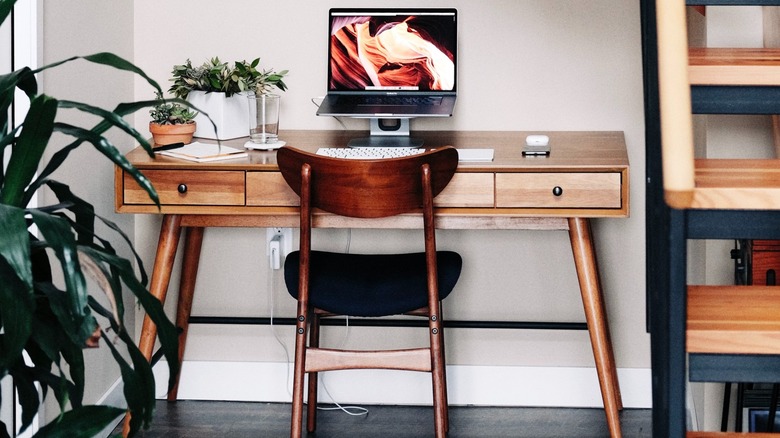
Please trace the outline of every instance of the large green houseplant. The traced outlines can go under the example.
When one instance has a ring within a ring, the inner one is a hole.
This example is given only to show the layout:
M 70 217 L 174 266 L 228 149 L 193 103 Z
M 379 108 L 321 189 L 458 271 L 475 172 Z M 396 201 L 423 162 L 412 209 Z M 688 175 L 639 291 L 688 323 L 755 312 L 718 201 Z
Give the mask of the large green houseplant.
M 96 215 L 93 206 L 73 193 L 67 185 L 49 178 L 71 152 L 82 145 L 90 146 L 130 174 L 155 202 L 159 202 L 156 192 L 150 183 L 103 134 L 110 128 L 118 128 L 131 137 L 151 155 L 151 147 L 145 138 L 124 120 L 123 116 L 154 105 L 157 101 L 122 103 L 111 111 L 80 102 L 58 99 L 40 92 L 35 74 L 78 59 L 134 73 L 142 77 L 158 92 L 162 92 L 158 84 L 132 64 L 110 53 L 98 54 L 71 58 L 33 70 L 27 67 L 0 76 L 0 164 L 0 267 L 0 380 L 11 376 L 21 409 L 22 429 L 27 428 L 43 402 L 35 385 L 40 385 L 44 396 L 54 397 L 61 408 L 61 414 L 38 431 L 36 437 L 92 437 L 127 411 L 115 407 L 82 405 L 86 378 L 83 348 L 99 344 L 110 350 L 120 370 L 129 411 L 131 435 L 149 425 L 155 404 L 155 384 L 150 365 L 138 349 L 124 325 L 123 292 L 128 290 L 158 326 L 160 342 L 172 376 L 177 374 L 178 332 L 166 316 L 160 303 L 146 290 L 147 277 L 138 255 L 132 251 L 137 265 L 119 256 L 108 240 L 95 234 L 97 220 L 122 237 L 131 249 L 132 244 L 116 225 Z M 60 110 L 81 111 L 96 116 L 99 122 L 90 129 L 58 121 Z M 14 102 L 17 89 L 29 100 L 29 111 L 20 126 L 12 127 L 8 112 Z M 54 205 L 30 206 L 33 194 L 45 185 L 58 197 Z M 57 146 L 49 142 L 54 132 L 70 137 L 71 141 L 46 158 L 45 149 Z M 16 0 L 0 0 L 0 24 L 7 19 Z M 0 422 L 0 437 L 8 437 L 7 425 Z M 101 288 L 89 282 L 86 274 L 96 279 Z M 97 300 L 96 295 L 104 293 L 108 299 Z M 61 275 L 52 281 L 52 269 Z M 37 236 L 30 231 L 33 226 L 39 231 Z M 0 400 L 7 405 L 13 400 Z

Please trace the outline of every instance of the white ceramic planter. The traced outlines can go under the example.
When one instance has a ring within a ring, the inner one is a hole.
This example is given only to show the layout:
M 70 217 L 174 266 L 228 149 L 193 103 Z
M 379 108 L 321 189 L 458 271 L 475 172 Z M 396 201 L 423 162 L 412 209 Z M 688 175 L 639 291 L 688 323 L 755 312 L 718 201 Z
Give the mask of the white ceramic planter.
M 188 94 L 187 101 L 202 111 L 196 117 L 197 129 L 194 136 L 200 138 L 225 140 L 249 136 L 249 111 L 246 93 L 239 93 L 226 98 L 224 93 L 193 91 Z M 215 132 L 214 127 L 204 113 L 208 114 L 216 125 L 217 131 Z

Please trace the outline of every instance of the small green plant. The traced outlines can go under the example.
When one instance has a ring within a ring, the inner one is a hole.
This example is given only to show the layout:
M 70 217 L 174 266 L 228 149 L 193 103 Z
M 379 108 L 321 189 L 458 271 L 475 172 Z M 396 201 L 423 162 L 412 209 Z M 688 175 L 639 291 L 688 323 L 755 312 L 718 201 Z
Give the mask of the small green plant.
M 194 119 L 197 114 L 197 112 L 191 110 L 185 106 L 176 102 L 167 101 L 163 97 L 162 93 L 156 93 L 158 102 L 150 111 L 152 122 L 161 125 L 166 125 L 187 124 L 194 123 Z
M 282 78 L 287 74 L 288 70 L 277 72 L 270 69 L 257 70 L 261 58 L 254 59 L 251 63 L 244 61 L 235 61 L 232 67 L 227 63 L 221 62 L 219 58 L 215 57 L 199 66 L 193 67 L 189 59 L 183 65 L 175 65 L 172 72 L 172 80 L 173 84 L 168 91 L 177 97 L 185 99 L 191 91 L 222 92 L 228 97 L 236 93 L 247 91 L 253 91 L 260 95 L 270 92 L 275 87 L 282 91 L 286 91 L 287 87 Z

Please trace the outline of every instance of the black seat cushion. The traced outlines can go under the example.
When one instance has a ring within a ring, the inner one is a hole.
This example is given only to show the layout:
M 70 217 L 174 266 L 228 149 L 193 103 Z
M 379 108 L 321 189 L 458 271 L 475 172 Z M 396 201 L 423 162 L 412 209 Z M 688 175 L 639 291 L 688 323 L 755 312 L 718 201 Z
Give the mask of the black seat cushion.
M 393 254 L 351 254 L 311 251 L 310 262 L 310 305 L 335 314 L 355 316 L 374 317 L 400 314 L 428 306 L 425 253 Z M 461 273 L 462 261 L 460 254 L 450 251 L 437 251 L 440 301 L 448 296 L 454 287 Z M 285 262 L 285 282 L 290 295 L 298 299 L 300 251 L 295 251 L 287 256 Z

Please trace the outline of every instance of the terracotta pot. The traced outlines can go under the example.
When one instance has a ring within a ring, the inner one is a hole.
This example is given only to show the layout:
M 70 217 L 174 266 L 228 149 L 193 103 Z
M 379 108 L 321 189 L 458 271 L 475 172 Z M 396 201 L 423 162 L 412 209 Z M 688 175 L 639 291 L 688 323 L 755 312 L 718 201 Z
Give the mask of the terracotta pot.
M 162 125 L 150 122 L 149 129 L 156 145 L 165 145 L 182 142 L 186 144 L 191 142 L 196 128 L 196 123 L 179 124 L 171 125 Z

